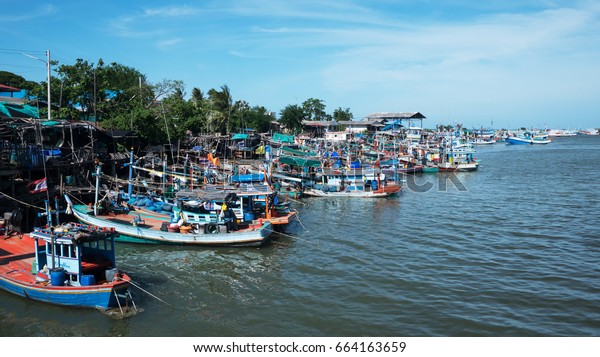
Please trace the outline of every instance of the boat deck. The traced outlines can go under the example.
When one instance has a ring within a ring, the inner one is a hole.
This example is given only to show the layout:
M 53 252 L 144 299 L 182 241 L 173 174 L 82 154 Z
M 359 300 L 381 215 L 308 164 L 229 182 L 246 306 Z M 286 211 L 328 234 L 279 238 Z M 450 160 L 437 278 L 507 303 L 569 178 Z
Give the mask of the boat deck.
M 96 216 L 99 218 L 112 222 L 127 226 L 145 228 L 160 231 L 164 224 L 171 224 L 170 217 L 159 213 L 139 208 L 137 210 L 123 213 L 115 213 L 111 212 L 107 214 Z M 253 231 L 262 226 L 262 222 L 256 221 L 246 227 L 241 227 L 235 232 Z M 141 220 L 142 221 L 136 222 L 134 214 L 138 214 Z M 188 230 L 187 231 L 183 231 L 180 233 L 193 233 Z M 193 223 L 202 226 L 205 223 Z M 207 224 L 211 222 L 206 222 Z
M 137 212 L 130 212 L 118 213 L 110 212 L 107 214 L 98 214 L 97 217 L 116 223 L 133 227 L 138 226 L 142 228 L 147 228 L 159 230 L 165 220 L 160 218 L 159 216 L 152 216 L 150 211 L 144 212 L 140 217 L 142 221 L 136 222 L 133 214 Z
M 30 273 L 35 256 L 34 249 L 34 240 L 26 235 L 13 235 L 11 236 L 0 236 L 0 275 L 14 277 L 19 276 L 19 280 L 34 283 L 36 282 L 35 277 Z M 38 244 L 43 245 L 40 241 Z

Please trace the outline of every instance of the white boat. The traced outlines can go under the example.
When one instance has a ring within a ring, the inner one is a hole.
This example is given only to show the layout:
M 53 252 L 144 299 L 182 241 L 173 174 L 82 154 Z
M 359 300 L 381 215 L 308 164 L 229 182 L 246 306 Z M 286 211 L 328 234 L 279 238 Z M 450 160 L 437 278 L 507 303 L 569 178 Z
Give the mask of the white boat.
M 474 157 L 475 151 L 472 143 L 467 143 L 460 140 L 455 140 L 448 144 L 444 145 L 440 148 L 440 161 L 437 165 L 439 171 L 477 171 L 479 164 Z
M 470 142 L 474 145 L 485 145 L 494 144 L 496 143 L 494 130 L 490 129 L 485 129 L 481 128 L 483 129 L 478 129 L 473 131 L 475 138 Z
M 398 183 L 387 180 L 385 173 L 376 172 L 372 169 L 364 169 L 360 168 L 354 169 L 342 168 L 340 169 L 327 169 L 322 172 L 320 176 L 320 182 L 311 182 L 304 185 L 304 195 L 315 197 L 338 197 L 375 198 L 381 198 L 388 197 L 397 193 L 402 189 Z
M 65 195 L 67 203 L 74 216 L 83 223 L 99 227 L 113 229 L 121 235 L 114 240 L 124 242 L 154 244 L 167 244 L 205 246 L 259 246 L 265 244 L 273 231 L 273 225 L 267 220 L 258 219 L 247 225 L 241 226 L 232 231 L 230 224 L 219 224 L 215 222 L 205 222 L 201 224 L 189 225 L 184 221 L 177 224 L 171 224 L 157 217 L 141 216 L 133 212 L 124 211 L 116 213 L 112 211 L 103 211 L 96 209 L 96 214 L 91 206 L 73 204 L 69 196 Z
M 408 142 L 415 143 L 415 144 L 420 142 L 421 140 L 423 129 L 420 127 L 412 126 L 406 129 L 406 138 Z
M 494 144 L 497 142 L 494 140 L 487 140 L 482 138 L 478 138 L 473 140 L 470 142 L 474 145 L 487 145 Z
M 572 130 L 554 129 L 548 129 L 547 131 L 547 135 L 550 136 L 556 137 L 573 136 L 577 135 L 576 131 Z

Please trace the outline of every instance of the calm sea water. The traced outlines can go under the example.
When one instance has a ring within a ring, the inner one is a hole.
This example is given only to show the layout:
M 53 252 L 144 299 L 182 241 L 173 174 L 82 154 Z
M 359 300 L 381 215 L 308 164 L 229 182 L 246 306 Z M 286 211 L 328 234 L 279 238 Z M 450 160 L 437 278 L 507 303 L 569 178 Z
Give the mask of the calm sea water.
M 481 166 L 478 172 L 453 175 L 424 174 L 408 180 L 406 190 L 397 197 L 377 200 L 307 198 L 296 204 L 301 218 L 270 245 L 260 248 L 228 248 L 206 249 L 119 244 L 120 268 L 129 272 L 140 287 L 165 301 L 160 301 L 134 287 L 134 300 L 146 311 L 126 320 L 115 320 L 96 311 L 63 308 L 27 301 L 0 290 L 0 336 L 600 336 L 600 178 L 600 137 L 556 138 L 552 144 L 536 146 L 511 146 L 503 144 L 477 148 Z

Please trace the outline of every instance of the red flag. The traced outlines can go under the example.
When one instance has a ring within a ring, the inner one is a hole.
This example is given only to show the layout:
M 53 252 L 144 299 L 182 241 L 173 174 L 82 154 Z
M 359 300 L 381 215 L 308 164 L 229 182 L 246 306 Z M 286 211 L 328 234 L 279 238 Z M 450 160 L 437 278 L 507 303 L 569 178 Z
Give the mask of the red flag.
M 36 193 L 43 192 L 47 191 L 47 182 L 46 178 L 43 178 L 32 182 L 27 185 L 27 189 L 28 188 L 30 193 Z

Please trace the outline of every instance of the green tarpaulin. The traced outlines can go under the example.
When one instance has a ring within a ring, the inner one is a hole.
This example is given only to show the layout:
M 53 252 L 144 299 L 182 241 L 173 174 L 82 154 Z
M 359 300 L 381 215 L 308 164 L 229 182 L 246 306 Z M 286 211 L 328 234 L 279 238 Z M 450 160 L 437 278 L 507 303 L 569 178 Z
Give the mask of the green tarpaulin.
M 280 156 L 278 160 L 279 163 L 286 164 L 291 166 L 306 167 L 321 167 L 321 161 L 312 159 L 306 159 L 298 157 L 286 156 Z
M 17 118 L 39 118 L 39 112 L 37 108 L 26 104 L 23 105 L 19 104 L 4 102 L 0 102 L 0 116 L 3 116 Z
M 294 137 L 293 135 L 287 135 L 279 133 L 274 133 L 271 140 L 274 142 L 283 143 L 293 143 L 295 142 Z
M 239 133 L 237 133 L 233 135 L 232 140 L 244 139 L 248 139 L 249 135 L 247 134 Z
M 283 146 L 282 148 L 281 146 L 281 150 L 291 155 L 300 156 L 305 156 L 303 157 L 310 156 L 316 156 L 316 152 L 298 150 Z

